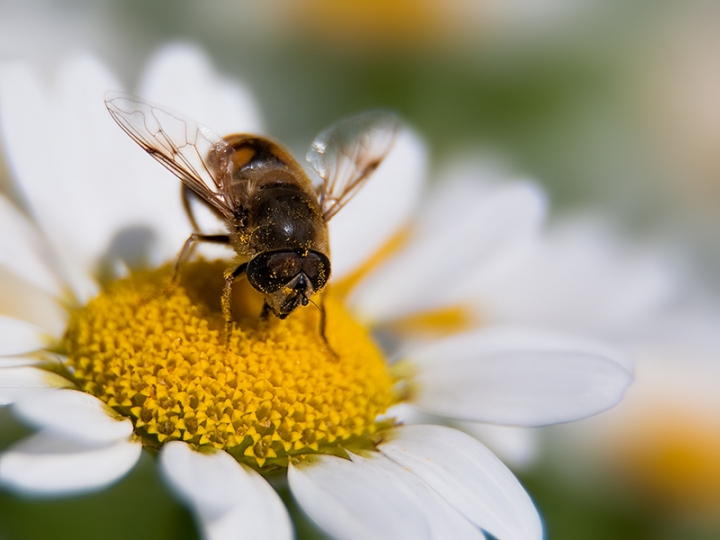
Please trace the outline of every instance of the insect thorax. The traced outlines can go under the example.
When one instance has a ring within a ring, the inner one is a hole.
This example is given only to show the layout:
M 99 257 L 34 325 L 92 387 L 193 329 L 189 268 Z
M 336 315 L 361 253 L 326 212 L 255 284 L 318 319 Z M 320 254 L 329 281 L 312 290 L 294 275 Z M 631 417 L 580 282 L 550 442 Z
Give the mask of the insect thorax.
M 314 194 L 309 193 L 300 186 L 288 181 L 262 184 L 254 193 L 248 206 L 247 223 L 247 238 L 250 249 L 255 253 L 277 250 L 288 249 L 307 251 L 318 251 L 325 254 L 329 252 L 327 227 Z

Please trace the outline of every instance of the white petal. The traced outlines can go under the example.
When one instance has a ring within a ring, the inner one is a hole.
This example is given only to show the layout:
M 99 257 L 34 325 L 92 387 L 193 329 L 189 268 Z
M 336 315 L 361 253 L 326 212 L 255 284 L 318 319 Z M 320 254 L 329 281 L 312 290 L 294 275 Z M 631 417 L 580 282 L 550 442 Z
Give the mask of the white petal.
M 42 329 L 32 324 L 9 317 L 0 315 L 0 356 L 8 356 L 21 354 L 43 349 L 52 343 L 52 337 L 44 333 Z
M 59 337 L 64 333 L 67 324 L 68 314 L 56 297 L 19 276 L 0 263 L 0 314 L 25 321 L 36 325 L 41 328 L 49 335 Z
M 3 143 L 8 167 L 18 181 L 22 184 L 32 178 L 50 178 L 53 160 L 47 158 L 46 152 L 53 152 L 53 145 L 46 145 L 42 150 L 42 159 L 38 159 L 39 150 L 37 146 L 38 134 L 42 133 L 46 135 L 54 112 L 47 102 L 43 86 L 38 75 L 25 64 L 20 62 L 0 64 L 0 123 Z
M 419 410 L 408 402 L 401 402 L 389 408 L 383 415 L 379 416 L 379 419 L 391 419 L 400 424 L 433 424 L 443 420 L 435 415 L 430 414 L 423 411 Z
M 210 521 L 203 521 L 201 525 L 204 538 L 208 540 L 232 540 L 237 539 L 240 532 L 244 537 L 262 540 L 288 540 L 294 538 L 291 520 L 284 507 L 282 501 L 267 482 L 258 475 L 256 483 L 263 482 L 266 486 L 266 492 L 249 504 L 239 504 L 217 519 Z M 270 502 L 273 497 L 278 500 Z
M 0 368 L 6 368 L 24 366 L 32 366 L 42 362 L 43 360 L 37 357 L 30 355 L 26 355 L 24 356 L 4 356 L 0 357 Z
M 39 233 L 29 221 L 13 204 L 0 193 L 0 263 L 6 267 L 18 276 L 56 297 L 60 295 L 62 291 L 60 283 L 50 266 L 47 259 L 47 249 Z
M 180 498 L 190 504 L 199 512 L 210 519 L 220 516 L 244 499 L 240 483 L 228 480 L 237 476 L 242 477 L 244 472 L 240 465 L 226 452 L 215 452 L 208 454 L 202 454 L 191 449 L 187 444 L 174 440 L 164 446 L 160 455 L 161 472 Z
M 646 247 L 628 246 L 604 227 L 586 218 L 556 224 L 544 234 L 533 250 L 529 258 L 486 285 L 478 296 L 485 319 L 491 322 L 536 325 L 609 335 L 627 335 L 629 327 L 635 329 L 668 302 L 677 289 L 679 279 L 669 257 L 647 251 Z
M 46 391 L 18 400 L 14 405 L 14 411 L 25 421 L 50 433 L 55 433 L 82 441 L 102 443 L 109 443 L 130 438 L 133 432 L 133 425 L 129 419 L 119 420 L 116 414 L 97 398 L 83 392 L 64 389 L 66 390 Z
M 218 75 L 204 51 L 190 44 L 178 43 L 161 48 L 148 63 L 139 91 L 140 96 L 172 109 L 195 120 L 221 135 L 236 133 L 261 133 L 263 129 L 255 99 L 247 88 L 233 80 Z
M 0 483 L 14 491 L 31 494 L 60 495 L 83 492 L 99 489 L 117 480 L 129 471 L 139 459 L 142 448 L 140 444 L 127 441 L 122 441 L 107 445 L 93 445 L 43 432 L 39 432 L 14 445 L 0 456 Z
M 29 70 L 15 70 L 13 77 L 5 77 L 1 112 L 13 111 L 3 124 L 8 140 L 8 157 L 35 218 L 63 261 L 64 278 L 69 280 L 81 301 L 96 292 L 86 275 L 106 258 L 133 256 L 148 265 L 174 256 L 190 229 L 179 202 L 178 183 L 172 176 L 163 182 L 162 169 L 129 139 L 112 120 L 104 105 L 103 96 L 107 90 L 121 88 L 119 83 L 94 57 L 78 56 L 59 66 L 54 96 L 46 96 L 36 75 Z M 54 142 L 42 148 L 42 159 L 38 159 L 37 136 L 41 131 Z M 158 200 L 167 206 L 158 212 Z
M 332 272 L 335 280 L 347 275 L 377 251 L 407 224 L 419 201 L 425 179 L 427 164 L 427 152 L 424 144 L 418 136 L 409 130 L 404 130 L 400 134 L 392 150 L 368 182 L 329 224 L 332 256 Z
M 69 380 L 55 373 L 29 366 L 20 366 L 18 367 L 6 367 L 0 368 L 0 405 L 4 405 L 12 403 L 22 398 L 29 393 L 33 393 L 38 391 L 38 389 L 46 389 L 69 388 L 75 386 Z
M 400 466 L 381 455 L 374 455 L 369 458 L 351 455 L 353 463 L 362 465 L 364 467 L 379 468 L 383 473 L 397 488 L 398 496 L 408 498 L 424 517 L 428 538 L 437 539 L 481 539 L 486 538 L 481 530 L 475 526 L 450 505 L 418 477 L 406 468 Z
M 493 188 L 465 184 L 446 186 L 447 193 L 437 195 L 439 205 L 444 211 L 433 213 L 428 209 L 420 212 L 421 219 L 413 239 L 406 248 L 382 265 L 357 287 L 348 301 L 361 318 L 376 323 L 420 312 L 466 302 L 469 293 L 485 281 L 502 272 L 527 249 L 544 219 L 546 203 L 543 193 L 533 184 L 520 182 Z M 428 206 L 435 202 L 436 197 L 428 197 Z
M 530 540 L 542 538 L 542 527 L 539 516 L 527 494 L 514 476 L 494 455 L 475 439 L 457 430 L 440 426 L 406 426 L 388 431 L 388 438 L 378 446 L 378 450 L 389 458 L 419 477 L 469 520 L 501 540 Z
M 298 466 L 291 466 L 288 471 L 288 479 L 293 494 L 305 512 L 334 538 L 353 540 L 370 538 L 403 539 L 484 538 L 482 534 L 416 477 L 382 457 L 377 455 L 370 458 L 353 457 L 353 462 L 332 456 L 320 456 Z
M 192 507 L 200 522 L 205 538 L 220 540 L 242 536 L 255 539 L 292 539 L 292 528 L 290 518 L 280 498 L 268 483 L 256 472 L 239 464 L 229 454 L 219 451 L 209 454 L 203 454 L 193 451 L 187 444 L 176 441 L 166 444 L 161 452 L 160 463 L 164 476 L 179 497 Z
M 14 174 L 18 188 L 24 195 L 32 215 L 50 241 L 55 259 L 62 256 L 63 264 L 56 265 L 66 281 L 81 295 L 86 293 L 83 288 L 89 286 L 83 271 L 87 247 L 96 231 L 92 228 L 85 231 L 82 222 L 77 230 L 72 228 L 78 224 L 94 203 L 87 198 L 94 191 L 77 189 L 77 180 L 83 177 L 92 161 L 94 147 L 85 146 L 73 136 L 78 132 L 86 129 L 91 140 L 99 134 L 90 126 L 85 124 L 86 115 L 68 114 L 60 100 L 52 99 L 46 92 L 47 86 L 32 69 L 21 63 L 5 64 L 0 71 L 0 119 L 9 165 Z M 75 80 L 71 90 L 81 100 L 88 97 L 83 91 L 90 80 Z M 101 183 L 109 163 L 93 176 L 94 184 Z M 39 148 L 37 142 L 39 133 L 54 143 Z M 74 230 L 79 233 L 68 237 Z
M 495 425 L 486 423 L 469 422 L 456 420 L 448 422 L 448 419 L 418 409 L 409 403 L 403 402 L 391 407 L 380 418 L 392 419 L 398 424 L 406 425 L 429 424 L 449 425 L 469 434 L 483 443 L 505 463 L 518 470 L 530 467 L 538 456 L 538 431 L 531 428 Z
M 456 427 L 476 438 L 484 444 L 505 463 L 514 469 L 526 469 L 531 466 L 538 456 L 538 432 L 531 428 L 464 422 L 457 422 Z
M 595 414 L 612 407 L 620 401 L 632 379 L 631 373 L 624 366 L 623 356 L 602 345 L 553 333 L 509 328 L 488 328 L 451 337 L 407 355 L 417 368 L 412 404 L 432 413 L 465 420 L 523 426 L 536 426 L 575 420 Z

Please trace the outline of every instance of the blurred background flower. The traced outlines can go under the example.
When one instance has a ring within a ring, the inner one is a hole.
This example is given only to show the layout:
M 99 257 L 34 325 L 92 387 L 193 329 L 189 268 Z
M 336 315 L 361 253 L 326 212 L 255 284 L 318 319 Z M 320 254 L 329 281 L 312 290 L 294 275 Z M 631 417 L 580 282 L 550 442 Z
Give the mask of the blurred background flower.
M 712 2 L 685 3 L 464 0 L 380 0 L 162 1 L 115 0 L 54 2 L 7 0 L 0 3 L 0 59 L 28 59 L 49 73 L 62 56 L 85 49 L 105 59 L 131 88 L 152 50 L 170 41 L 194 41 L 207 50 L 221 72 L 240 79 L 258 95 L 269 132 L 301 155 L 313 134 L 342 116 L 376 105 L 395 108 L 428 139 L 436 179 L 445 179 L 469 158 L 487 172 L 470 174 L 479 182 L 529 176 L 549 191 L 551 221 L 521 262 L 483 287 L 477 315 L 490 322 L 524 323 L 581 333 L 630 348 L 636 354 L 637 380 L 625 403 L 607 415 L 572 426 L 528 432 L 479 433 L 501 456 L 503 444 L 543 515 L 549 538 L 707 539 L 720 537 L 720 451 L 717 388 L 720 362 L 720 63 L 720 9 Z M 196 535 L 190 516 L 171 499 L 147 455 L 127 479 L 103 494 L 58 501 L 27 501 L 0 494 L 0 536 L 9 538 L 66 537 L 83 538 L 191 538 Z M 26 432 L 0 409 L 0 442 L 4 448 Z M 6 170 L 0 168 L 0 185 L 15 198 Z M 38 134 L 39 153 L 48 141 Z

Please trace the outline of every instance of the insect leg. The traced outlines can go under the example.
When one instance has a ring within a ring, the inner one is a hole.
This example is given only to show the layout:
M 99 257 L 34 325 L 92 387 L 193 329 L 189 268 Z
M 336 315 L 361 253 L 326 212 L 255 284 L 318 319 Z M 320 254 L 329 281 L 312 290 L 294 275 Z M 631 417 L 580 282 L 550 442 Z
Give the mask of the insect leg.
M 180 267 L 187 259 L 190 255 L 193 247 L 196 242 L 204 242 L 224 244 L 230 244 L 230 237 L 227 235 L 206 235 L 198 233 L 192 233 L 185 242 L 174 264 L 173 271 L 172 281 L 177 282 Z
M 191 199 L 194 198 L 201 202 L 217 216 L 220 221 L 225 221 L 226 217 L 214 207 L 198 196 L 192 188 L 184 184 L 181 184 L 181 198 L 183 207 L 194 232 L 199 233 L 200 228 L 194 215 L 193 208 L 191 204 Z
M 192 189 L 185 185 L 186 184 L 181 184 L 181 198 L 184 210 L 191 224 L 193 232 L 198 232 L 199 228 L 192 209 L 189 198 L 193 193 Z
M 270 305 L 265 300 L 260 316 L 261 320 L 267 320 L 272 313 L 272 309 Z
M 326 334 L 327 320 L 327 316 L 325 304 L 325 295 L 322 293 L 319 304 L 316 304 L 319 309 L 320 313 L 320 328 L 319 328 L 321 337 L 328 349 L 335 358 L 339 358 L 338 354 L 333 348 L 328 341 Z
M 227 346 L 232 328 L 232 311 L 231 306 L 232 288 L 235 280 L 247 270 L 248 263 L 243 263 L 231 271 L 227 270 L 224 274 L 224 286 L 221 301 L 222 312 L 225 320 L 226 338 L 226 346 Z

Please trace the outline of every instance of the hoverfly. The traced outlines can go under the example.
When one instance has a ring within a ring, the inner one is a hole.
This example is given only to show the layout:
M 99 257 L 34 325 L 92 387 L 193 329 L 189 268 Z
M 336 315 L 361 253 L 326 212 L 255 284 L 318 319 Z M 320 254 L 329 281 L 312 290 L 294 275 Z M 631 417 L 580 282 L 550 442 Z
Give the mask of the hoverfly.
M 300 306 L 306 306 L 313 295 L 323 289 L 331 275 L 328 222 L 362 187 L 390 151 L 399 132 L 400 124 L 396 115 L 386 111 L 368 111 L 343 120 L 319 133 L 305 157 L 320 179 L 313 183 L 303 169 L 284 148 L 267 138 L 249 134 L 235 134 L 222 137 L 185 116 L 131 95 L 113 92 L 105 95 L 106 107 L 115 121 L 142 148 L 179 178 L 182 183 L 182 202 L 194 231 L 185 242 L 175 263 L 175 277 L 197 241 L 229 245 L 236 252 L 239 265 L 226 271 L 221 305 L 228 331 L 232 323 L 231 298 L 233 282 L 244 273 L 252 287 L 264 295 L 263 318 L 272 313 L 282 320 Z M 208 235 L 200 231 L 190 203 L 194 195 L 225 223 L 228 233 Z M 324 340 L 325 310 L 321 307 L 321 333 Z

